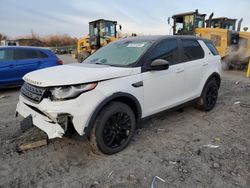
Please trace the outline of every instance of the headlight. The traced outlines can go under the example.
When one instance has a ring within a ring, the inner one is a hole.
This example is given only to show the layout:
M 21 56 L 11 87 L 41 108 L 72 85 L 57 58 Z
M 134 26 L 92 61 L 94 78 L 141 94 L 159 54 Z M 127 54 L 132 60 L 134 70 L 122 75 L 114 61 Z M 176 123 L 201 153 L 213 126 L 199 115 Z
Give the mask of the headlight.
M 55 87 L 51 89 L 50 90 L 52 96 L 51 97 L 52 100 L 62 100 L 74 98 L 78 96 L 84 92 L 90 91 L 96 87 L 97 83 L 91 83 L 89 84 L 78 85 L 72 86 L 67 86 Z

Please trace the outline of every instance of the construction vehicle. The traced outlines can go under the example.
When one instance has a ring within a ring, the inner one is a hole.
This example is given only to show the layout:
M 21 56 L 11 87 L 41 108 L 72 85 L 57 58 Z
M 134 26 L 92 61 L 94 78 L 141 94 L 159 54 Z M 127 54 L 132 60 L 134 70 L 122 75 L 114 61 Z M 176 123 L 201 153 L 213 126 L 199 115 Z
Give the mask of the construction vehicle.
M 234 31 L 234 37 L 232 37 L 231 36 L 231 40 L 236 40 L 234 41 L 232 42 L 236 44 L 232 45 L 229 49 L 229 51 L 227 55 L 224 60 L 226 61 L 229 67 L 229 68 L 244 69 L 246 68 L 247 62 L 249 62 L 250 52 L 250 33 L 246 31 L 249 28 L 244 28 L 244 31 L 241 31 L 241 26 L 243 19 L 242 17 L 238 22 L 237 30 L 236 27 L 236 23 L 237 19 L 233 19 L 225 17 L 221 17 L 219 18 L 211 18 L 210 20 L 206 20 L 207 26 L 209 26 L 212 28 L 219 28 Z M 231 42 L 232 43 L 230 40 L 229 43 Z
M 106 45 L 111 42 L 119 39 L 119 35 L 117 29 L 117 21 L 113 21 L 109 20 L 108 20 L 101 19 L 90 22 L 89 23 L 89 35 L 85 36 L 77 41 L 77 58 L 80 63 L 91 54 L 101 47 Z M 121 25 L 119 25 L 119 29 L 121 30 Z
M 179 14 L 172 16 L 173 20 L 173 35 L 194 35 L 209 39 L 213 41 L 218 51 L 222 58 L 226 63 L 227 66 L 230 67 L 236 62 L 244 67 L 247 63 L 250 56 L 250 44 L 247 42 L 250 38 L 250 34 L 246 32 L 240 32 L 240 30 L 242 19 L 239 21 L 238 26 L 236 31 L 236 19 L 230 19 L 225 17 L 212 19 L 213 13 L 210 15 L 208 20 L 205 20 L 207 14 L 200 14 L 197 9 L 196 11 Z M 169 25 L 170 23 L 170 17 L 169 19 Z

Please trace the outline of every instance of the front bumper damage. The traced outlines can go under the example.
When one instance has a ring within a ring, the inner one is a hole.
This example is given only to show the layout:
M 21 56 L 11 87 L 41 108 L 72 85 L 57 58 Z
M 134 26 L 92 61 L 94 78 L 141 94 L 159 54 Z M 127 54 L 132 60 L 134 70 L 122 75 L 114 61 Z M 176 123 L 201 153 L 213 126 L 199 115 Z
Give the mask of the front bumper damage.
M 101 93 L 96 91 L 89 91 L 80 96 L 73 100 L 59 101 L 51 101 L 50 99 L 44 98 L 41 102 L 37 103 L 32 102 L 21 94 L 19 97 L 19 101 L 17 105 L 16 112 L 25 118 L 31 115 L 33 125 L 39 128 L 43 131 L 48 135 L 49 139 L 60 137 L 60 138 L 66 133 L 67 129 L 72 129 L 68 126 L 73 126 L 77 133 L 81 136 L 85 134 L 84 129 L 88 126 L 89 120 L 94 111 L 99 103 L 104 100 L 105 96 Z M 92 100 L 88 100 L 91 98 Z M 95 103 L 92 102 L 95 101 Z
M 19 101 L 17 105 L 17 110 L 16 108 L 17 113 L 26 118 L 30 116 L 32 116 L 32 120 L 33 124 L 39 128 L 47 134 L 49 139 L 55 138 L 58 137 L 60 138 L 65 134 L 65 130 L 58 124 L 52 121 L 52 120 L 45 116 L 37 112 L 31 108 L 27 105 Z

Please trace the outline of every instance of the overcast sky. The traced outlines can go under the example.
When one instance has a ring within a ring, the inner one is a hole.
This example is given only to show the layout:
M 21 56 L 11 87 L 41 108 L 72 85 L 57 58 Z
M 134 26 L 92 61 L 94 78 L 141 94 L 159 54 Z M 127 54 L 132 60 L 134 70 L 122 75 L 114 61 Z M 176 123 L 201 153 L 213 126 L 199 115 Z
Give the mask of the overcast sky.
M 76 37 L 80 37 L 88 33 L 88 22 L 97 19 L 102 18 L 112 20 L 117 20 L 123 27 L 123 32 L 126 33 L 157 34 L 169 34 L 170 29 L 167 23 L 167 18 L 173 14 L 197 10 L 198 8 L 200 13 L 205 13 L 209 16 L 211 12 L 214 12 L 214 17 L 219 17 L 223 16 L 240 19 L 242 17 L 244 18 L 242 26 L 246 26 L 250 28 L 250 15 L 249 11 L 250 7 L 250 0 L 209 0 L 205 1 L 197 0 L 115 0 L 44 0 L 0 0 L 0 33 L 3 33 L 11 37 L 21 36 L 30 34 L 31 29 L 36 33 L 42 36 L 50 34 L 62 34 L 66 33 Z

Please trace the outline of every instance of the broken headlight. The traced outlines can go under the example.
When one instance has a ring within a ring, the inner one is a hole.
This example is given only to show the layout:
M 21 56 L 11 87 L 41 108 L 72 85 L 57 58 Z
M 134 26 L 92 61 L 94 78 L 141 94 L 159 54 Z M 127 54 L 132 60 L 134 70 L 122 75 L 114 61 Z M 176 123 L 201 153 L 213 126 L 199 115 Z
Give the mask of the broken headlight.
M 77 97 L 84 92 L 90 91 L 90 90 L 94 89 L 97 85 L 97 83 L 89 83 L 91 84 L 86 84 L 71 86 L 63 86 L 55 87 L 50 89 L 51 95 L 51 100 L 64 100 L 71 99 Z

